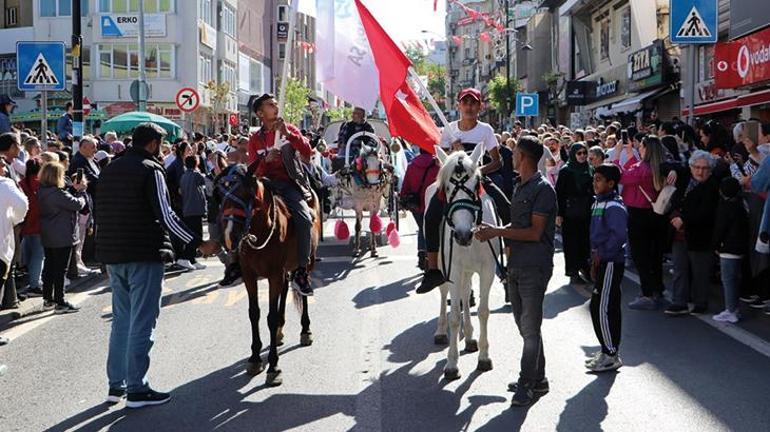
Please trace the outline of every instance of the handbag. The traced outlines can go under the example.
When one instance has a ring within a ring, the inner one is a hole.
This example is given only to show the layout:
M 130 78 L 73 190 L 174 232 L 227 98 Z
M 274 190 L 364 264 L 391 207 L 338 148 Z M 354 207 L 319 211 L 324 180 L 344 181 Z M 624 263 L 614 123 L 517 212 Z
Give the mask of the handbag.
M 417 191 L 408 193 L 402 196 L 400 200 L 401 206 L 406 209 L 412 212 L 418 212 L 421 206 L 421 197 L 420 190 L 422 190 L 428 173 L 433 166 L 435 162 L 434 160 L 425 170 L 421 179 L 420 186 Z
M 639 184 L 638 188 L 652 206 L 653 211 L 657 214 L 662 215 L 669 213 L 672 204 L 671 199 L 676 191 L 676 187 L 672 185 L 665 185 L 658 195 L 657 199 L 654 202 Z

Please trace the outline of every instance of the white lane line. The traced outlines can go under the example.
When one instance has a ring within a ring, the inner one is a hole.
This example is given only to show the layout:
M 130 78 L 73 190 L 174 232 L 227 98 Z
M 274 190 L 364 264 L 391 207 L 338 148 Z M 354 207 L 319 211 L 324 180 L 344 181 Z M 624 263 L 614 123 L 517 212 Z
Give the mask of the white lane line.
M 714 328 L 724 334 L 758 352 L 766 357 L 770 358 L 770 343 L 758 336 L 735 325 L 728 323 L 721 323 L 713 320 L 710 315 L 705 315 L 701 314 L 694 317 Z M 625 277 L 640 286 L 640 280 L 637 274 L 626 270 Z

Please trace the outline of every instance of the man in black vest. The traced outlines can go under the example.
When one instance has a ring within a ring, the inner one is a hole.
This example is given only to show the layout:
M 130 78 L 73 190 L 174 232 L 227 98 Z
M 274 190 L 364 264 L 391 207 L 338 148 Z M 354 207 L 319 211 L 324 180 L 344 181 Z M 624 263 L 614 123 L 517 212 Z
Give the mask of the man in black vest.
M 154 123 L 143 123 L 134 130 L 132 144 L 123 157 L 110 164 L 102 171 L 95 201 L 95 213 L 97 228 L 96 253 L 98 260 L 107 265 L 113 294 L 113 316 L 107 364 L 109 384 L 108 402 L 117 403 L 127 393 L 127 407 L 134 408 L 165 403 L 170 399 L 170 394 L 157 392 L 151 389 L 146 377 L 149 366 L 149 352 L 153 344 L 153 333 L 159 315 L 164 263 L 173 261 L 173 252 L 168 233 L 184 244 L 197 247 L 206 256 L 218 251 L 218 245 L 211 241 L 203 243 L 192 231 L 185 226 L 171 208 L 163 165 L 159 158 L 161 143 L 166 132 Z
M 373 128 L 366 118 L 366 111 L 362 108 L 356 107 L 353 109 L 351 121 L 344 123 L 340 129 L 337 142 L 338 148 L 338 157 L 344 157 L 345 153 L 345 148 L 350 137 L 359 132 L 366 132 L 375 133 Z M 350 155 L 352 159 L 357 156 L 360 150 L 361 144 L 360 140 L 357 140 L 351 144 Z

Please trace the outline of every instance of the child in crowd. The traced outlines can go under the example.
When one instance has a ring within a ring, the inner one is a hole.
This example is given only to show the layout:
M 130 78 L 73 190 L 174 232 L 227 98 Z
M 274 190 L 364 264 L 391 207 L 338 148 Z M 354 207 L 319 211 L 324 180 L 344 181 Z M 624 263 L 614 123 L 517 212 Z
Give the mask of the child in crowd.
M 205 178 L 199 169 L 199 158 L 194 156 L 187 156 L 184 160 L 185 171 L 181 177 L 180 184 L 180 190 L 182 201 L 182 208 L 183 220 L 185 224 L 189 228 L 201 238 L 203 233 L 202 224 L 203 217 L 206 215 L 206 201 Z M 181 259 L 177 261 L 178 265 L 189 270 L 201 270 L 206 268 L 205 265 L 196 261 L 196 252 L 194 248 L 185 250 Z
M 739 321 L 738 303 L 742 274 L 742 260 L 748 252 L 749 226 L 749 219 L 748 212 L 741 195 L 741 184 L 735 177 L 726 177 L 721 182 L 719 192 L 720 199 L 717 209 L 713 238 L 714 249 L 718 252 L 720 258 L 721 276 L 725 300 L 725 310 L 719 314 L 713 316 L 714 321 L 734 323 Z
M 595 168 L 593 185 L 596 198 L 592 208 L 590 228 L 591 260 L 591 275 L 595 283 L 590 305 L 590 310 L 595 332 L 601 345 L 601 350 L 595 353 L 592 358 L 587 360 L 585 365 L 591 372 L 602 372 L 617 369 L 623 365 L 618 353 L 621 334 L 621 288 L 625 267 L 624 247 L 627 241 L 627 226 L 628 214 L 622 200 L 618 194 L 617 189 L 621 176 L 621 171 L 616 165 L 605 164 Z

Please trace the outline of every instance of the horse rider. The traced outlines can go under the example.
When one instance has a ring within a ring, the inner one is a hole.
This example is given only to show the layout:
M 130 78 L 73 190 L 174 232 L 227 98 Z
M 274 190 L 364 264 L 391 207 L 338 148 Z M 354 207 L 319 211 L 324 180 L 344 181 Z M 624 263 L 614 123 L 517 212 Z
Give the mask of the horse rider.
M 312 213 L 307 201 L 312 195 L 300 161 L 297 157 L 297 153 L 308 159 L 312 154 L 312 150 L 307 140 L 296 126 L 287 123 L 279 115 L 278 102 L 272 94 L 264 94 L 254 101 L 253 109 L 263 125 L 258 131 L 251 135 L 248 146 L 250 170 L 255 169 L 256 176 L 269 178 L 272 189 L 282 197 L 291 213 L 297 240 L 297 268 L 293 273 L 292 278 L 300 294 L 306 296 L 311 296 L 313 291 L 310 285 L 307 269 L 310 263 L 311 243 L 311 233 L 313 221 Z M 276 146 L 275 139 L 276 132 L 280 138 Z
M 440 146 L 451 151 L 472 151 L 477 144 L 483 145 L 487 155 L 484 164 L 481 168 L 481 172 L 484 177 L 483 183 L 484 189 L 494 201 L 499 216 L 503 225 L 508 224 L 510 217 L 510 203 L 503 192 L 486 176 L 499 170 L 503 165 L 493 127 L 477 119 L 482 108 L 483 97 L 480 91 L 474 88 L 467 88 L 460 91 L 457 97 L 457 108 L 461 115 L 460 120 L 452 122 L 443 130 Z M 438 255 L 440 243 L 440 228 L 446 204 L 440 193 L 436 193 L 432 198 L 426 210 L 424 220 L 427 255 L 427 267 L 417 293 L 426 293 L 447 281 L 446 277 L 438 267 Z
M 338 136 L 338 151 L 337 153 L 338 157 L 345 157 L 345 149 L 349 139 L 355 134 L 361 132 L 367 132 L 374 133 L 374 130 L 371 124 L 366 120 L 366 111 L 360 107 L 356 107 L 353 109 L 351 121 L 344 123 L 341 127 Z M 360 151 L 361 145 L 361 140 L 357 140 L 351 144 L 350 153 L 351 157 L 356 157 Z

